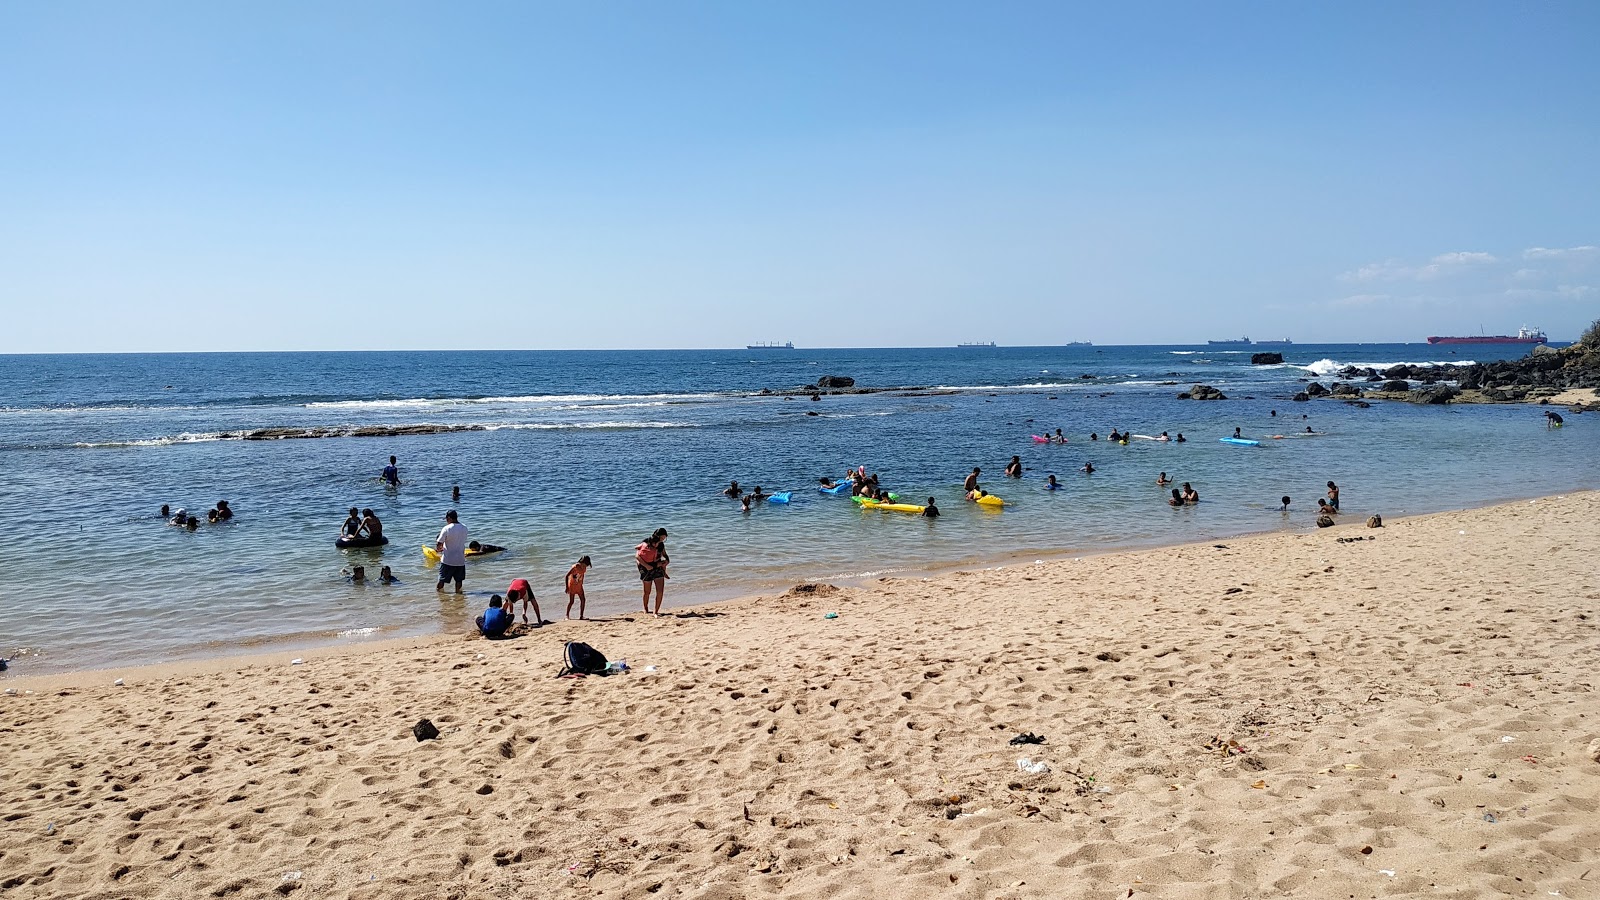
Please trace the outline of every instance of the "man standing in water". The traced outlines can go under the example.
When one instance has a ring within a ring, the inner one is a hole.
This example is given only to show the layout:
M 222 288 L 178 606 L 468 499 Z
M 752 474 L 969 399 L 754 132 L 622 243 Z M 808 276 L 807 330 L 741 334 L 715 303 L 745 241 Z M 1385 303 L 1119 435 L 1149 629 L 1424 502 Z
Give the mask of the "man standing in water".
M 972 471 L 966 478 L 963 485 L 963 490 L 969 493 L 978 489 L 978 477 L 981 473 L 980 467 L 974 467 Z
M 389 458 L 389 462 L 382 471 L 381 478 L 385 483 L 391 486 L 399 486 L 400 482 L 397 465 L 397 458 L 392 455 Z
M 435 547 L 441 558 L 439 579 L 435 591 L 442 591 L 447 581 L 454 580 L 456 593 L 461 593 L 466 569 L 465 556 L 468 539 L 468 529 L 458 521 L 458 516 L 456 510 L 450 510 L 445 515 L 446 524 L 438 535 Z

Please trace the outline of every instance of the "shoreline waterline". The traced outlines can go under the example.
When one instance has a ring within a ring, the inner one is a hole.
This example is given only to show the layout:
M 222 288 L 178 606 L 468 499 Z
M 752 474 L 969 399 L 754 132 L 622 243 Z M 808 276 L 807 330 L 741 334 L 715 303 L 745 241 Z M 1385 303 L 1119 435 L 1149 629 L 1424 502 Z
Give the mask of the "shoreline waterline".
M 335 635 L 310 640 L 282 639 L 269 648 L 258 647 L 151 662 L 57 670 L 26 675 L 15 666 L 0 676 L 0 689 L 39 692 L 104 684 L 107 679 L 118 678 L 133 683 L 288 664 L 288 656 L 309 660 L 349 657 L 408 648 L 435 648 L 477 638 L 470 625 L 471 616 L 482 610 L 469 607 L 464 630 L 395 634 L 376 633 L 353 638 Z M 870 573 L 848 578 L 789 579 L 789 588 L 767 583 L 762 590 L 747 589 L 711 598 L 695 597 L 683 605 L 664 604 L 662 618 L 710 611 L 776 598 L 799 584 L 824 584 L 843 589 L 870 591 L 874 584 L 900 582 L 937 583 L 966 575 L 1022 571 L 1030 567 L 1106 557 L 1131 557 L 1174 550 L 1211 548 L 1219 539 L 1246 543 L 1291 534 L 1305 535 L 1361 527 L 1363 534 L 1382 534 L 1365 530 L 1365 514 L 1347 516 L 1330 529 L 1288 527 L 1215 535 L 1186 541 L 1132 546 L 1017 550 L 943 566 Z M 1553 494 L 1499 499 L 1440 510 L 1384 516 L 1385 526 L 1423 519 L 1431 519 L 1497 507 L 1510 507 L 1596 493 L 1594 489 L 1576 489 Z M 584 640 L 581 629 L 635 619 L 646 622 L 655 617 L 636 609 L 606 611 L 583 620 L 546 617 L 550 623 L 525 635 L 560 634 L 566 640 Z M 564 595 L 541 604 L 541 608 L 564 603 Z

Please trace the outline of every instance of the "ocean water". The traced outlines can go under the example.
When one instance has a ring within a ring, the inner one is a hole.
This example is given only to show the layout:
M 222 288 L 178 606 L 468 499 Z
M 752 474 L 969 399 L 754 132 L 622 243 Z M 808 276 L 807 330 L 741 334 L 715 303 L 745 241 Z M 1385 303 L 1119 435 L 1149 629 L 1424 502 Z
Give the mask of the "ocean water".
M 1312 526 L 1326 480 L 1340 483 L 1346 518 L 1426 512 L 1600 485 L 1600 453 L 1588 415 L 1547 431 L 1536 407 L 1291 402 L 1303 379 L 1324 377 L 1341 366 L 1499 359 L 1522 348 L 1433 348 L 1426 345 L 1294 345 L 1282 366 L 1250 367 L 1248 350 L 1186 347 L 1110 347 L 752 351 L 426 352 L 0 356 L 0 501 L 14 520 L 0 584 L 0 656 L 13 656 L 11 676 L 462 629 L 515 576 L 532 580 L 547 620 L 563 616 L 562 574 L 582 554 L 594 557 L 588 592 L 591 617 L 639 609 L 632 547 L 657 526 L 670 529 L 667 606 L 781 589 L 803 580 L 839 581 Z M 456 508 L 474 537 L 510 550 L 470 563 L 465 596 L 438 595 L 419 546 L 432 543 L 447 509 Z M 915 502 L 936 495 L 945 516 L 937 521 L 868 510 L 815 491 L 817 479 L 860 464 Z M 425 435 L 244 442 L 236 433 L 266 427 L 352 428 L 418 424 L 481 426 L 482 430 Z M 332 543 L 350 505 L 375 509 L 392 543 L 382 550 L 339 551 Z M 809 383 L 822 374 L 851 375 L 860 387 L 908 386 L 911 390 L 809 399 L 759 394 Z M 222 498 L 236 509 L 235 521 L 190 533 L 162 524 L 160 504 L 203 512 Z M 731 480 L 795 493 L 789 506 L 762 504 L 747 516 L 718 492 Z M 960 482 L 973 465 L 1008 506 L 995 513 L 961 502 Z M 1159 471 L 1197 486 L 1204 503 L 1172 510 L 1154 479 Z M 1115 428 L 1149 435 L 1184 432 L 1189 443 L 1088 441 Z M 400 585 L 350 585 L 345 569 L 391 565 Z M 1228 392 L 1227 402 L 1177 401 L 1175 394 L 1197 380 Z M 399 457 L 403 486 L 389 489 L 376 478 L 390 453 Z M 1235 428 L 1266 441 L 1257 449 L 1218 443 Z M 1068 445 L 1036 445 L 1029 436 L 1062 428 Z M 1000 477 L 1013 453 L 1027 466 L 1021 481 Z M 1041 488 L 1048 473 L 1066 486 L 1053 494 Z M 1276 511 L 1282 494 L 1295 498 L 1288 515 Z M 1309 424 L 1322 436 L 1293 437 Z

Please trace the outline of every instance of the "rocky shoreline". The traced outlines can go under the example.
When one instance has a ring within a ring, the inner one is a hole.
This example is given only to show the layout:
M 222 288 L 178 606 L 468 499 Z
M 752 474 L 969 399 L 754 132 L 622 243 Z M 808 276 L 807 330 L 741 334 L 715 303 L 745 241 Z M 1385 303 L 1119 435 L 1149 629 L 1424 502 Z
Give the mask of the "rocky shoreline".
M 1317 398 L 1333 398 L 1347 401 L 1390 400 L 1432 405 L 1454 403 L 1556 403 L 1567 405 L 1573 412 L 1600 411 L 1595 391 L 1600 388 L 1600 349 L 1582 342 L 1560 349 L 1539 345 L 1524 358 L 1466 365 L 1411 366 L 1402 364 L 1382 369 L 1348 366 L 1336 372 L 1336 380 L 1328 385 L 1309 380 L 1305 389 L 1292 398 L 1302 402 Z M 1572 396 L 1587 391 L 1587 400 Z

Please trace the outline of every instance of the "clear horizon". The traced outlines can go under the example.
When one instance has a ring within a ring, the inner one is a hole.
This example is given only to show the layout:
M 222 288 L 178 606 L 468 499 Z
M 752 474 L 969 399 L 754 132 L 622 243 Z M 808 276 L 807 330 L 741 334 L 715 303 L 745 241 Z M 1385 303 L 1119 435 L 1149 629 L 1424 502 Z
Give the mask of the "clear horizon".
M 1238 334 L 1316 343 L 1420 343 L 1429 334 L 1505 334 L 1540 326 L 1558 343 L 1574 339 L 1600 314 L 1599 96 L 1600 7 L 1572 1 L 1517 7 L 1359 3 L 1327 8 L 1161 4 L 1117 9 L 1023 2 L 982 9 L 947 3 L 778 7 L 717 2 L 616 6 L 303 4 L 241 9 L 196 3 L 65 2 L 0 8 L 0 111 L 11 139 L 0 143 L 0 289 L 7 320 L 0 353 L 479 349 L 514 342 L 536 349 L 715 349 L 785 339 L 802 348 L 933 347 L 992 340 L 1002 346 L 1193 345 Z

